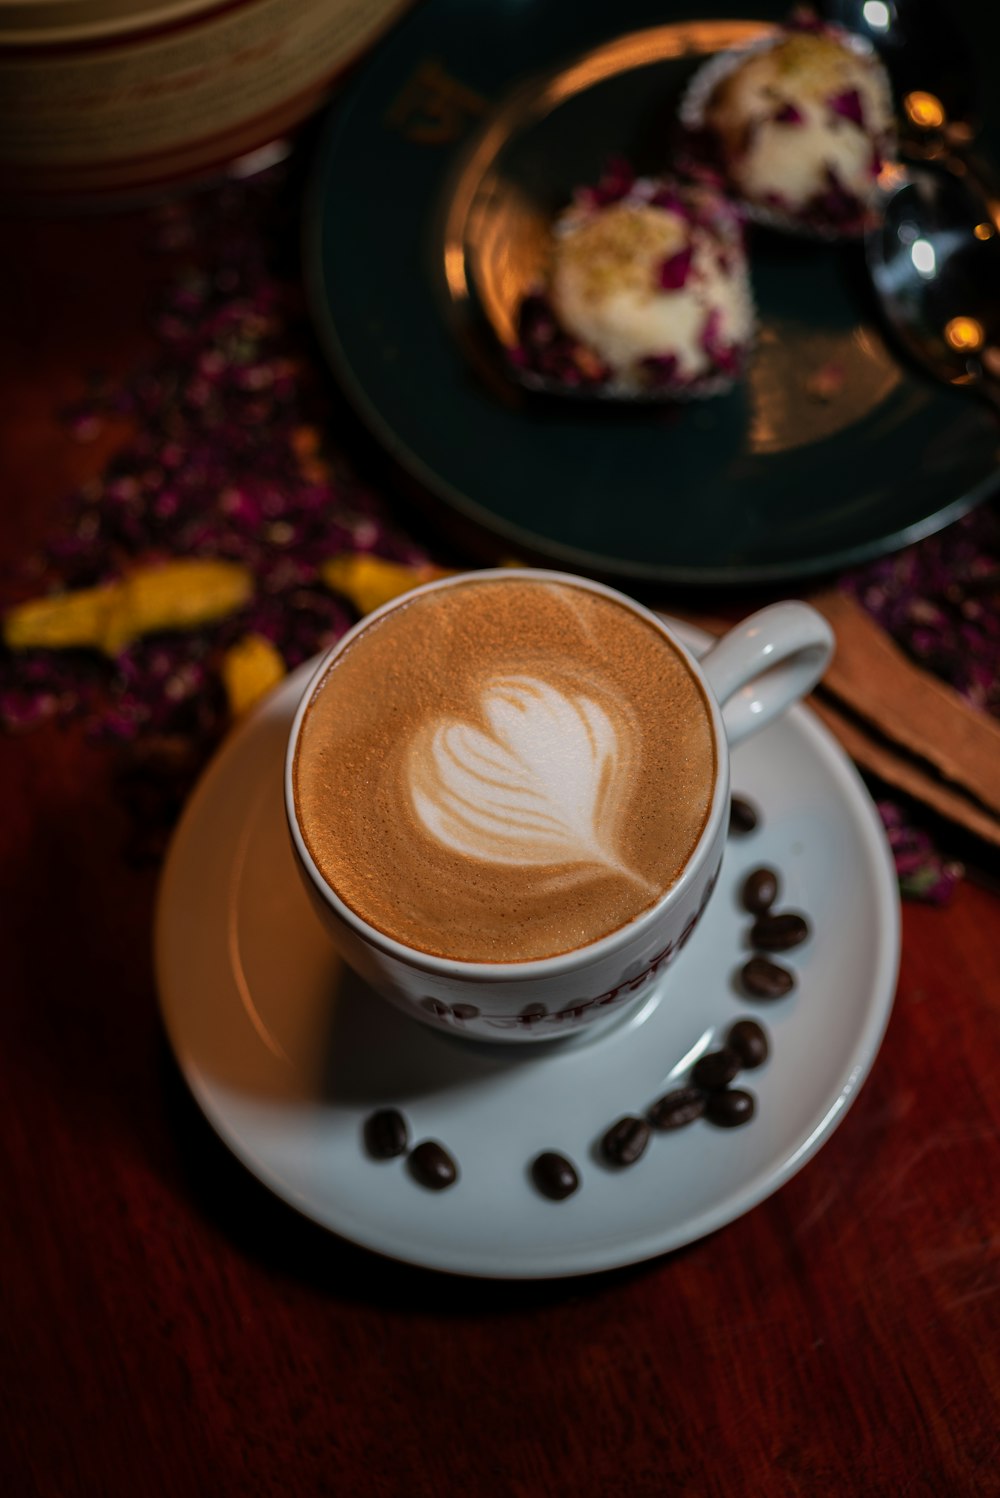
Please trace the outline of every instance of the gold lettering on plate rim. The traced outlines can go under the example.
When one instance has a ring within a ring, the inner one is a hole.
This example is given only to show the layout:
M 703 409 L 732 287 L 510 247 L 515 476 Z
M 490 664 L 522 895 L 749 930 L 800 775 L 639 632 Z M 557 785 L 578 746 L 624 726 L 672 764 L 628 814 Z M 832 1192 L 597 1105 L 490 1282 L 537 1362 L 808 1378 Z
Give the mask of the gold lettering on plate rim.
M 386 116 L 387 123 L 400 130 L 406 138 L 419 144 L 442 145 L 459 139 L 465 132 L 472 117 L 482 115 L 488 107 L 487 99 L 449 73 L 438 59 L 427 59 L 418 66 L 394 100 Z

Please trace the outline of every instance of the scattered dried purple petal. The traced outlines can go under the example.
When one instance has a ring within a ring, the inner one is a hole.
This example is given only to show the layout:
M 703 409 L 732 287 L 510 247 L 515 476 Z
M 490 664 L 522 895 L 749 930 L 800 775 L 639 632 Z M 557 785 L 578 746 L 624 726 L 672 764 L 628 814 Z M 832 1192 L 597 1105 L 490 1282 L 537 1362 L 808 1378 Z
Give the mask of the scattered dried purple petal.
M 689 203 L 673 188 L 669 186 L 658 187 L 649 199 L 650 206 L 656 207 L 673 214 L 687 221 L 691 219 L 691 209 Z
M 701 346 L 718 372 L 728 375 L 736 375 L 741 367 L 743 351 L 739 346 L 724 342 L 721 333 L 721 313 L 717 307 L 708 313 L 700 338 Z
M 226 649 L 248 631 L 274 642 L 290 669 L 336 639 L 353 621 L 353 609 L 321 584 L 318 567 L 336 553 L 362 549 L 405 564 L 424 562 L 424 552 L 393 530 L 384 507 L 339 460 L 324 457 L 321 433 L 336 433 L 324 375 L 317 363 L 294 266 L 287 275 L 274 268 L 287 239 L 281 168 L 226 190 L 151 210 L 150 223 L 156 244 L 172 253 L 187 251 L 200 267 L 172 271 L 155 325 L 159 343 L 148 363 L 115 388 L 100 374 L 88 376 L 86 397 L 63 415 L 72 434 L 89 441 L 109 415 L 133 421 L 135 434 L 70 502 L 65 523 L 39 559 L 26 564 L 10 602 L 44 592 L 102 583 L 158 558 L 200 556 L 236 559 L 251 568 L 256 591 L 245 610 L 210 627 L 141 639 L 111 662 L 91 652 L 0 652 L 0 727 L 17 732 L 56 716 L 81 718 L 92 735 L 122 744 L 131 765 L 151 741 L 186 744 L 185 787 L 229 724 L 218 671 Z M 159 795 L 148 785 L 141 800 L 171 818 L 180 805 L 179 794 Z M 136 774 L 148 781 L 157 771 L 145 760 Z
M 985 609 L 979 618 L 969 619 L 963 609 L 968 600 L 982 597 L 1000 599 L 1000 514 L 996 502 L 982 505 L 943 530 L 910 547 L 845 575 L 839 582 L 915 660 L 949 683 L 973 706 L 1000 717 L 1000 608 Z
M 862 101 L 859 91 L 855 88 L 850 88 L 830 97 L 827 101 L 827 108 L 833 116 L 847 120 L 861 129 L 865 128 Z
M 985 596 L 1000 604 L 1000 510 L 995 502 L 984 504 L 945 529 L 912 546 L 844 575 L 839 581 L 915 661 L 950 684 L 971 706 L 1000 718 L 1000 607 L 986 608 L 970 619 L 966 605 Z M 916 824 L 920 811 L 905 811 L 899 804 L 885 800 L 878 805 L 894 854 L 904 895 L 943 904 L 962 875 L 961 868 L 938 852 L 930 835 Z
M 592 208 L 603 207 L 621 200 L 629 194 L 635 181 L 635 171 L 626 157 L 614 156 L 608 160 L 603 173 L 596 185 L 579 189 L 575 197 L 576 202 L 582 206 Z
M 523 374 L 570 389 L 598 388 L 609 380 L 611 372 L 588 350 L 560 329 L 547 297 L 541 293 L 533 293 L 524 299 L 519 310 L 518 334 L 519 342 L 509 355 L 512 364 Z
M 693 246 L 689 243 L 681 250 L 663 260 L 658 268 L 658 285 L 660 289 L 670 291 L 682 289 L 686 284 L 691 271 L 693 258 Z
M 859 200 L 841 181 L 835 169 L 828 165 L 826 169 L 826 188 L 812 199 L 802 216 L 807 220 L 812 218 L 827 226 L 848 232 L 860 227 L 863 220 L 863 206 Z
M 935 905 L 947 904 L 965 871 L 961 864 L 944 858 L 937 850 L 930 835 L 912 821 L 910 816 L 896 802 L 881 800 L 877 805 L 894 858 L 901 892 L 904 896 Z

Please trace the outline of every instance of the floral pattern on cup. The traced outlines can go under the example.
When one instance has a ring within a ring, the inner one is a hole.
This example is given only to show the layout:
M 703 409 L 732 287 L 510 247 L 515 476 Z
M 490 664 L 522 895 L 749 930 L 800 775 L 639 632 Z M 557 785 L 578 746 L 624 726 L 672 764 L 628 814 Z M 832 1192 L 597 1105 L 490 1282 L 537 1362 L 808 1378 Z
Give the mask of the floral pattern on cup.
M 538 1027 L 557 1033 L 571 1026 L 594 1009 L 618 1007 L 639 994 L 667 967 L 689 941 L 705 909 L 717 883 L 721 867 L 721 858 L 706 885 L 698 908 L 689 918 L 679 935 L 673 939 L 638 973 L 622 980 L 619 984 L 600 994 L 550 1013 L 539 1003 L 530 1003 L 517 1015 L 492 1014 L 476 1005 L 465 1003 L 452 1005 L 428 995 L 420 1001 L 420 1006 L 432 1021 L 464 1031 L 471 1020 L 486 1025 L 492 1030 L 515 1032 Z

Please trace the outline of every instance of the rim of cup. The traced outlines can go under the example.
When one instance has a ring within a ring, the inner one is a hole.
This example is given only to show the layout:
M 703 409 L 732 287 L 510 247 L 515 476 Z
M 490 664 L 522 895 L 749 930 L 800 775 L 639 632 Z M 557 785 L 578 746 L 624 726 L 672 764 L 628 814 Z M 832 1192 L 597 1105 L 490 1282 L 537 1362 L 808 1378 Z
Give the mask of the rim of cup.
M 601 960 L 658 920 L 667 906 L 678 903 L 714 842 L 722 819 L 729 811 L 729 748 L 720 708 L 696 658 L 661 617 L 635 600 L 601 582 L 549 569 L 503 567 L 461 572 L 417 586 L 366 615 L 322 655 L 304 690 L 289 731 L 284 764 L 284 799 L 286 819 L 297 857 L 312 886 L 332 911 L 362 939 L 411 968 L 455 978 L 473 978 L 484 983 L 540 978 Z M 566 952 L 543 957 L 495 962 L 442 957 L 402 943 L 369 923 L 337 894 L 315 863 L 299 827 L 295 801 L 294 774 L 295 757 L 300 731 L 313 695 L 336 659 L 369 627 L 396 608 L 428 594 L 487 580 L 552 582 L 580 588 L 610 598 L 655 627 L 685 661 L 701 691 L 709 713 L 715 749 L 716 773 L 711 806 L 698 842 L 677 878 L 654 902 L 615 930 Z

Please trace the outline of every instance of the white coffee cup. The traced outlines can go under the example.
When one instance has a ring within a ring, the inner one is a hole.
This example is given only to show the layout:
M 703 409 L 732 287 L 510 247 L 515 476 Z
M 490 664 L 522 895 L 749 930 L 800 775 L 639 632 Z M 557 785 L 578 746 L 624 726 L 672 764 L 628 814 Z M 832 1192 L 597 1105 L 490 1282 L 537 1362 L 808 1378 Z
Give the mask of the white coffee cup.
M 374 620 L 415 596 L 410 592 L 363 620 L 323 657 L 305 691 L 290 732 L 285 769 L 285 805 L 296 861 L 309 895 L 341 955 L 374 989 L 423 1023 L 480 1041 L 537 1042 L 574 1034 L 649 991 L 692 934 L 716 885 L 727 835 L 730 809 L 729 747 L 757 731 L 810 691 L 824 672 L 833 652 L 833 634 L 822 616 L 803 602 L 782 602 L 767 607 L 736 626 L 697 661 L 659 616 L 603 584 L 555 572 L 502 569 L 452 577 L 423 587 L 422 593 L 486 579 L 536 579 L 573 584 L 617 601 L 663 634 L 704 689 L 716 748 L 717 772 L 709 814 L 700 838 L 680 876 L 653 905 L 610 934 L 561 955 L 523 961 L 481 962 L 444 958 L 405 945 L 365 922 L 327 883 L 310 854 L 298 822 L 292 772 L 298 738 L 312 695 L 340 653 Z

